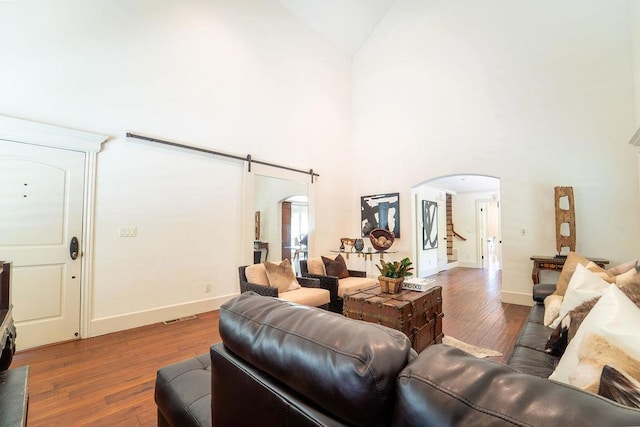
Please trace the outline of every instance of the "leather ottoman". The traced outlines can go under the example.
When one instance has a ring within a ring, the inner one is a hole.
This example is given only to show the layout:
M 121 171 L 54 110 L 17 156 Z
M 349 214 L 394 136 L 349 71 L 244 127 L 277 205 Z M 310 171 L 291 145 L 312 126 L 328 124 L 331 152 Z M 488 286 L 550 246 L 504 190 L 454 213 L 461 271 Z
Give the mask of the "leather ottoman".
M 158 426 L 211 426 L 211 358 L 209 353 L 206 353 L 160 369 L 157 373 L 155 389 L 155 399 L 158 409 Z

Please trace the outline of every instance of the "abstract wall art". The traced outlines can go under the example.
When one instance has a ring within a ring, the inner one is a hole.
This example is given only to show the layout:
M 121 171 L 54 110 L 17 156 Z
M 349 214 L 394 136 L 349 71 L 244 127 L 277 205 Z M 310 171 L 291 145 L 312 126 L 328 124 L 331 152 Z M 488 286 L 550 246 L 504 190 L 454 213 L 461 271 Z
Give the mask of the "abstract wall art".
M 437 213 L 438 207 L 437 202 L 422 200 L 423 240 L 423 250 L 438 248 L 438 217 Z
M 396 238 L 400 237 L 399 195 L 400 193 L 383 194 L 366 196 L 361 196 L 361 233 L 362 237 L 369 236 L 371 229 L 380 228 L 388 230 L 392 232 Z

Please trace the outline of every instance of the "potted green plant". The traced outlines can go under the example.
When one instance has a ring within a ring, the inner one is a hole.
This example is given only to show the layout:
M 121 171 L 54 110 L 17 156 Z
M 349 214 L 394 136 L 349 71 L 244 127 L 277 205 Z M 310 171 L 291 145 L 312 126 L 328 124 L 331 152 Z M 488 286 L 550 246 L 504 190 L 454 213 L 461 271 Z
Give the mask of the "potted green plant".
M 408 257 L 404 257 L 401 261 L 387 262 L 380 260 L 380 264 L 376 266 L 380 272 L 380 276 L 378 278 L 382 291 L 390 293 L 396 293 L 400 290 L 405 277 L 410 276 L 413 269 L 412 263 Z

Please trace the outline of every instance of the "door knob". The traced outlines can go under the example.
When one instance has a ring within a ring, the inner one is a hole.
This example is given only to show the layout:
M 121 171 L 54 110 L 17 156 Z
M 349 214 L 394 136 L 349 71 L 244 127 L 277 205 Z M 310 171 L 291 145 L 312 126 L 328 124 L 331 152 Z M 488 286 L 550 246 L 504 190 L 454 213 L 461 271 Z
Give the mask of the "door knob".
M 70 256 L 72 260 L 76 260 L 78 256 L 79 252 L 79 242 L 76 236 L 72 237 L 69 247 L 70 255 Z

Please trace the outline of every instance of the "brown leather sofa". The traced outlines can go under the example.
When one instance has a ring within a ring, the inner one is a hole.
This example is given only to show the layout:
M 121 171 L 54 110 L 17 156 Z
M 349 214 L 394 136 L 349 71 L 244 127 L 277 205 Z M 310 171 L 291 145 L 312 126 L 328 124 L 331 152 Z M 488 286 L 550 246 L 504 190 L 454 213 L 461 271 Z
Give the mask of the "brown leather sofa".
M 209 357 L 204 355 L 161 369 L 158 373 L 155 396 L 158 407 L 158 424 L 163 426 L 212 425 L 312 426 L 325 425 L 386 426 L 523 425 L 640 425 L 640 412 L 566 385 L 515 370 L 508 366 L 471 356 L 455 348 L 444 345 L 433 345 L 418 355 L 412 349 L 408 338 L 398 331 L 378 325 L 350 319 L 324 310 L 291 304 L 275 298 L 267 298 L 248 292 L 221 306 L 219 326 L 222 342 L 211 346 Z

